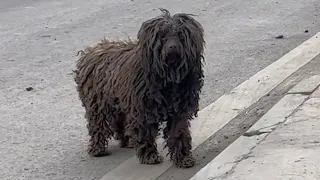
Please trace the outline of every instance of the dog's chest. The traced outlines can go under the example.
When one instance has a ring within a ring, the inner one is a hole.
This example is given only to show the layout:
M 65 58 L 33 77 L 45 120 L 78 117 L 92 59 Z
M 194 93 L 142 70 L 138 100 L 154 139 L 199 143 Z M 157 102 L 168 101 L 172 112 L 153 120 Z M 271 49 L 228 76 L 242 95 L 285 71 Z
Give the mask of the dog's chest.
M 169 84 L 163 88 L 159 89 L 155 89 L 151 95 L 149 97 L 148 106 L 146 107 L 150 108 L 151 113 L 154 115 L 158 122 L 160 121 L 161 122 L 166 121 L 172 117 L 176 117 L 179 113 L 183 112 L 188 105 L 188 101 L 186 89 L 183 87 L 176 84 Z
M 176 84 L 169 84 L 167 85 L 163 88 L 159 90 L 159 94 L 160 92 L 164 98 L 167 102 L 167 103 L 171 103 L 177 101 L 177 100 L 182 98 L 183 96 L 184 91 L 182 87 Z

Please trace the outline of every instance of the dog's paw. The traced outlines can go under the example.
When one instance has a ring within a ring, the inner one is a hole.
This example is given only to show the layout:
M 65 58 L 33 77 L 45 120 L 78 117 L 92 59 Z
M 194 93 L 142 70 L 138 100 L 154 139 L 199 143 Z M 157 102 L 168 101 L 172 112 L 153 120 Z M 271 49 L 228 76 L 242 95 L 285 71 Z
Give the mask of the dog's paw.
M 180 159 L 175 160 L 175 163 L 174 163 L 176 167 L 181 168 L 189 168 L 193 167 L 196 163 L 196 162 L 195 158 L 191 155 L 187 156 L 186 156 Z
M 99 157 L 112 155 L 111 154 L 111 152 L 106 149 L 108 148 L 90 148 L 88 151 L 89 154 L 95 157 Z
M 163 157 L 158 154 L 157 152 L 152 152 L 154 153 L 150 153 L 149 155 L 142 159 L 140 159 L 141 164 L 149 164 L 149 165 L 162 163 L 163 161 Z
M 130 138 L 124 138 L 126 139 L 121 139 L 120 146 L 122 148 L 126 148 L 130 149 L 134 148 L 134 147 Z

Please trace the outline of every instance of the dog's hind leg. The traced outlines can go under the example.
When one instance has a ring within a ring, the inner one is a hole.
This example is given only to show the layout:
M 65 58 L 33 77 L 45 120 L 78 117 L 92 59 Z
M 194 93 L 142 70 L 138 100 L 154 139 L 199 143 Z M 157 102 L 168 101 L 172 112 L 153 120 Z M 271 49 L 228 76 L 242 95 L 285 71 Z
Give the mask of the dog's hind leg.
M 106 113 L 100 112 L 99 113 L 93 112 L 88 112 L 87 115 L 88 122 L 87 126 L 90 137 L 89 144 L 88 153 L 96 157 L 105 156 L 112 154 L 108 151 L 108 141 L 112 135 L 112 131 L 110 129 L 107 119 L 108 117 Z
M 136 152 L 136 154 L 141 164 L 157 164 L 162 162 L 164 158 L 160 156 L 157 150 L 156 138 L 158 134 L 158 123 L 151 123 L 151 124 L 144 120 L 142 121 L 138 121 L 143 119 L 138 120 L 133 120 L 129 122 L 131 123 L 127 125 L 128 131 L 126 132 L 131 132 L 129 136 L 131 139 L 132 144 Z
M 192 150 L 191 140 L 192 140 L 189 128 L 190 126 L 190 122 L 186 119 L 188 118 L 176 118 L 178 119 L 174 119 L 167 122 L 167 126 L 164 130 L 164 138 L 166 141 L 166 147 L 168 147 L 171 161 L 178 167 L 181 168 L 189 168 L 194 166 L 196 162 L 192 155 L 191 148 Z
M 123 148 L 133 148 L 130 137 L 126 135 L 125 134 L 125 130 L 127 125 L 127 121 L 126 116 L 124 113 L 120 112 L 121 113 L 117 113 L 115 117 L 117 118 L 113 120 L 115 120 L 112 124 L 112 128 L 114 132 L 114 137 L 115 139 L 120 141 L 120 147 Z

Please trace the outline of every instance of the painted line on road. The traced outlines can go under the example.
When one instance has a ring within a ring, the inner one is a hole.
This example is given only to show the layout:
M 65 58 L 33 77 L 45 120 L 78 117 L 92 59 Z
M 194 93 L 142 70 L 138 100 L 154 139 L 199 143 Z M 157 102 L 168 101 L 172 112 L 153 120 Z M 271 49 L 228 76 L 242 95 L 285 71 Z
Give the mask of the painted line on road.
M 266 132 L 257 136 L 246 137 L 242 136 L 240 137 L 229 146 L 214 159 L 210 162 L 203 168 L 199 171 L 191 178 L 189 180 L 219 179 L 227 179 L 228 176 L 241 160 L 248 158 L 252 149 L 259 145 L 264 139 L 282 123 L 286 122 L 287 118 L 302 104 L 307 100 L 310 95 L 300 94 L 287 94 L 251 127 L 247 132 L 256 132 L 254 131 Z M 304 92 L 305 90 L 308 92 L 313 92 L 319 85 L 319 81 L 312 81 L 315 79 L 319 80 L 319 76 L 313 76 L 303 80 L 293 87 L 290 91 L 293 90 L 299 92 Z
M 229 172 L 236 166 L 239 161 L 248 157 L 251 150 L 261 142 L 272 130 L 277 124 L 282 122 L 309 96 L 296 94 L 291 94 L 287 95 L 282 99 L 261 118 L 257 122 L 255 125 L 250 128 L 247 132 L 253 132 L 259 130 L 262 132 L 268 132 L 257 136 L 247 137 L 241 136 L 210 162 L 193 176 L 190 180 L 218 179 L 220 178 L 222 179 L 227 177 Z
M 191 122 L 191 131 L 193 139 L 193 149 L 194 149 L 215 133 L 226 124 L 249 106 L 256 102 L 262 97 L 268 93 L 293 73 L 309 62 L 320 53 L 320 32 L 315 35 L 285 55 L 241 84 L 228 93 L 222 96 L 216 101 L 199 112 L 199 116 Z M 136 157 L 132 157 L 114 169 L 103 176 L 100 180 L 154 180 L 169 168 L 173 165 L 171 164 L 166 157 L 163 163 L 156 165 L 140 165 Z M 161 150 L 163 146 L 161 139 L 159 143 L 158 141 L 159 150 Z M 159 151 L 164 154 L 166 152 Z

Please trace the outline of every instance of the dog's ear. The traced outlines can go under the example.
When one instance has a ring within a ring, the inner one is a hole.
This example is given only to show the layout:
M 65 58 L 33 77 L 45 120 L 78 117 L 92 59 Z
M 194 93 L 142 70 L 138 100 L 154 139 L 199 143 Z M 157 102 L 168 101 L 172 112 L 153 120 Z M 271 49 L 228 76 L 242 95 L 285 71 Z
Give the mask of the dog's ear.
M 158 8 L 163 14 L 151 19 L 147 20 L 144 22 L 142 24 L 138 33 L 137 37 L 139 41 L 148 40 L 154 40 L 156 37 L 157 39 L 157 35 L 160 31 L 161 27 L 164 23 L 167 23 L 168 19 L 171 19 L 170 12 L 167 10 L 163 8 Z
M 161 47 L 161 40 L 160 36 L 161 30 L 161 25 L 163 21 L 163 17 L 159 16 L 160 17 L 153 18 L 143 22 L 141 26 L 137 36 L 138 42 L 138 48 L 140 49 L 142 57 L 141 61 L 142 61 L 144 69 L 147 71 L 151 72 L 152 71 L 152 67 L 156 65 L 153 64 L 159 62 L 158 58 L 160 57 L 158 49 Z
M 144 21 L 146 22 L 143 22 L 139 30 L 137 36 L 137 40 L 138 38 L 140 48 L 142 48 L 146 56 L 147 55 L 152 55 L 149 53 L 153 53 L 151 51 L 155 50 L 156 46 L 158 47 L 161 46 L 161 39 L 162 27 L 166 20 L 165 16 L 159 16 L 154 18 Z
M 142 23 L 142 24 L 139 30 L 137 35 L 137 39 L 143 44 L 148 43 L 145 41 L 150 41 L 150 40 L 155 38 L 156 32 L 158 27 L 157 26 L 157 19 L 155 18 L 148 20 Z

